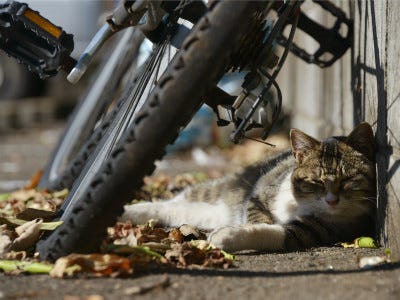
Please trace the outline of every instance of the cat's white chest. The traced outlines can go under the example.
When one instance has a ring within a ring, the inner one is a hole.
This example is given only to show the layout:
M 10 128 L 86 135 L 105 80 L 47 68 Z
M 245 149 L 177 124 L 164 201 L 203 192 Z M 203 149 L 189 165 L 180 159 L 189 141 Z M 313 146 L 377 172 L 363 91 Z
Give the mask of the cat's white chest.
M 271 212 L 278 222 L 282 224 L 288 222 L 296 217 L 299 213 L 299 206 L 293 195 L 291 188 L 291 174 L 288 174 L 282 183 L 280 187 L 278 192 L 270 204 L 270 208 Z

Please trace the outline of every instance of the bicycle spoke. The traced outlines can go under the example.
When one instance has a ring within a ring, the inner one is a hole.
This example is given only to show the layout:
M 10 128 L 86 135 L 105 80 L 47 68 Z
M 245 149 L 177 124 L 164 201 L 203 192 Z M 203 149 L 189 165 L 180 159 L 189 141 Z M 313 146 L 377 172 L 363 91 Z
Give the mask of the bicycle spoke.
M 156 46 L 145 69 L 137 82 L 128 97 L 128 101 L 125 108 L 123 110 L 123 115 L 119 118 L 120 120 L 113 130 L 118 133 L 115 134 L 113 139 L 109 141 L 107 148 L 104 154 L 96 159 L 102 161 L 108 157 L 117 144 L 126 128 L 131 124 L 138 110 L 138 105 L 149 97 L 157 81 L 161 75 L 160 72 L 163 61 L 165 61 L 166 51 L 167 47 L 169 52 L 167 65 L 171 59 L 169 42 L 168 40 Z M 144 97 L 147 89 L 148 91 L 146 97 Z

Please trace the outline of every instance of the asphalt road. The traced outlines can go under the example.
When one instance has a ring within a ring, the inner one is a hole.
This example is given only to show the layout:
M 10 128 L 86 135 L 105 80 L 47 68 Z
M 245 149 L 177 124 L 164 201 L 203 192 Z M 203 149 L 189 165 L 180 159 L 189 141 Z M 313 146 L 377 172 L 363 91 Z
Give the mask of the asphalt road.
M 195 270 L 182 269 L 142 274 L 138 273 L 129 279 L 99 278 L 52 279 L 45 275 L 35 276 L 14 276 L 0 275 L 0 299 L 131 299 L 135 296 L 144 299 L 328 299 L 400 299 L 400 278 L 399 265 L 388 265 L 372 270 L 360 270 L 357 261 L 360 256 L 381 254 L 381 250 L 329 248 L 321 248 L 305 252 L 281 254 L 260 254 L 250 253 L 238 255 L 235 268 L 224 270 L 209 269 L 203 270 Z
M 81 277 L 70 279 L 53 279 L 46 275 L 23 275 L 13 276 L 0 274 L 0 299 L 89 299 L 93 300 L 110 299 L 131 299 L 137 297 L 143 299 L 349 299 L 400 299 L 400 263 L 385 264 L 371 269 L 361 269 L 358 262 L 360 258 L 368 256 L 382 256 L 385 249 L 346 249 L 339 247 L 314 249 L 306 252 L 261 254 L 248 252 L 239 254 L 234 268 L 226 270 L 212 269 L 194 269 L 162 270 L 146 274 L 137 272 L 129 279 L 105 278 L 89 278 Z M 21 185 L 43 166 L 56 140 L 62 126 L 52 124 L 48 127 L 14 131 L 0 136 L 0 190 L 4 191 Z

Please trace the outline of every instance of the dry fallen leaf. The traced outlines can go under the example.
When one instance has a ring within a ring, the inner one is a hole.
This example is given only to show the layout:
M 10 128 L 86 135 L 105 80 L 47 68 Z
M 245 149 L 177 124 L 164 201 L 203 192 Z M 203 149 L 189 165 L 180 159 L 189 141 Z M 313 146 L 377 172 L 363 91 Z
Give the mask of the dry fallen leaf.
M 386 256 L 372 256 L 370 257 L 363 257 L 359 259 L 359 267 L 363 269 L 368 269 L 379 266 L 380 265 L 391 262 L 390 258 Z
M 2 256 L 8 252 L 11 246 L 12 242 L 13 232 L 8 229 L 7 226 L 8 225 L 1 225 L 0 228 L 0 256 Z
M 117 245 L 121 245 L 125 244 L 130 246 L 143 245 L 151 243 L 160 243 L 169 237 L 169 233 L 166 229 L 159 227 L 154 227 L 154 224 L 148 223 L 144 225 L 133 225 L 129 222 L 124 223 L 119 221 L 113 228 L 108 229 L 109 236 L 108 237 L 109 241 Z
M 15 260 L 22 261 L 26 259 L 27 257 L 27 252 L 25 251 L 10 251 L 2 255 L 2 259 L 9 260 Z
M 30 221 L 39 218 L 44 220 L 45 221 L 50 221 L 54 219 L 56 215 L 56 212 L 54 211 L 41 210 L 32 208 L 26 208 L 26 209 L 22 211 L 16 215 L 16 218 L 23 220 Z
M 31 221 L 30 221 L 23 224 L 14 229 L 16 230 L 15 231 L 18 235 L 18 237 L 13 241 L 10 249 L 16 251 L 20 251 L 25 250 L 34 245 L 39 238 L 41 231 L 41 226 L 44 220 L 40 219 L 36 219 Z
M 234 257 L 223 251 L 219 249 L 214 248 L 205 241 L 199 240 L 201 241 L 189 242 L 185 242 L 182 244 L 176 244 L 172 245 L 171 250 L 166 252 L 165 256 L 171 263 L 176 263 L 178 267 L 196 266 L 205 267 L 220 267 L 227 268 L 233 265 L 233 261 Z
M 171 241 L 179 243 L 182 243 L 184 240 L 184 236 L 181 231 L 181 230 L 174 228 L 173 228 L 169 231 L 168 238 L 172 240 Z
M 172 244 L 171 249 L 166 252 L 165 256 L 170 262 L 175 263 L 180 267 L 185 267 L 191 265 L 203 265 L 204 261 L 206 257 L 205 251 L 198 248 L 188 243 L 181 244 Z
M 221 267 L 225 269 L 228 268 L 233 265 L 233 259 L 227 259 L 227 255 L 220 249 L 211 249 L 206 252 L 206 258 L 202 266 L 207 267 Z
M 0 203 L 0 210 L 1 214 L 11 214 L 15 216 L 22 212 L 28 208 L 38 210 L 51 212 L 55 212 L 61 205 L 68 194 L 68 190 L 64 190 L 57 192 L 52 193 L 45 191 L 40 191 L 33 189 L 27 190 L 18 190 L 8 194 L 5 194 Z
M 218 249 L 214 248 L 205 241 L 206 235 L 197 229 L 185 224 L 179 228 L 161 228 L 154 219 L 143 225 L 134 225 L 128 222 L 124 223 L 120 222 L 113 227 L 108 229 L 108 238 L 104 241 L 102 249 L 109 254 L 90 254 L 86 255 L 74 254 L 58 259 L 55 265 L 43 264 L 32 262 L 17 261 L 28 259 L 33 253 L 16 250 L 24 250 L 34 245 L 43 230 L 54 230 L 62 222 L 44 222 L 43 219 L 52 220 L 56 212 L 68 194 L 68 190 L 51 193 L 32 189 L 16 191 L 12 193 L 0 195 L 0 224 L 5 224 L 0 226 L 0 252 L 4 253 L 1 265 L 12 272 L 48 273 L 52 276 L 61 278 L 81 273 L 91 276 L 126 276 L 138 271 L 174 267 L 187 267 L 191 266 L 206 267 L 229 267 L 232 263 L 232 256 Z M 146 184 L 141 193 L 149 200 L 171 197 L 174 193 L 189 185 L 207 179 L 204 175 L 189 175 L 185 174 L 173 177 L 163 176 L 145 179 Z M 134 287 L 128 291 L 131 295 L 147 291 L 147 287 Z M 191 243 L 185 242 L 196 240 Z
M 33 176 L 30 180 L 30 183 L 26 186 L 23 188 L 27 190 L 30 189 L 35 189 L 38 185 L 42 176 L 43 171 L 42 170 L 38 170 Z
M 179 231 L 181 232 L 184 237 L 184 238 L 186 241 L 195 240 L 206 239 L 206 235 L 202 232 L 194 227 L 187 224 L 183 224 L 183 225 L 179 227 Z
M 117 255 L 109 254 L 72 254 L 65 257 L 59 258 L 56 262 L 54 267 L 49 274 L 53 277 L 63 278 L 67 275 L 75 274 L 69 268 L 75 266 L 75 270 L 95 275 L 100 277 L 107 276 L 124 276 L 131 275 L 133 272 L 129 259 Z
M 351 243 L 346 242 L 342 243 L 337 243 L 338 246 L 342 246 L 344 248 L 378 248 L 377 242 L 372 238 L 370 237 L 360 237 L 358 238 L 357 238 Z

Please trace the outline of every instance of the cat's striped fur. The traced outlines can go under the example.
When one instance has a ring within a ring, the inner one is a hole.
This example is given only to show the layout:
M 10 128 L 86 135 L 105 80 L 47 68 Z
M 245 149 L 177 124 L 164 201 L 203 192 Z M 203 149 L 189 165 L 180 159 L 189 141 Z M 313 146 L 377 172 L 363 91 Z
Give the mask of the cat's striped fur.
M 291 139 L 292 151 L 285 152 L 264 162 L 253 165 L 236 174 L 194 186 L 186 190 L 170 201 L 140 204 L 127 206 L 122 219 L 128 219 L 135 223 L 143 223 L 150 219 L 156 219 L 164 225 L 178 226 L 184 223 L 211 230 L 209 241 L 216 246 L 232 251 L 249 249 L 274 251 L 279 250 L 296 250 L 315 246 L 332 244 L 339 241 L 351 240 L 359 236 L 369 234 L 373 231 L 373 219 L 376 202 L 375 191 L 374 143 L 372 130 L 369 124 L 361 123 L 348 137 L 336 137 L 320 142 L 296 129 L 291 131 Z

